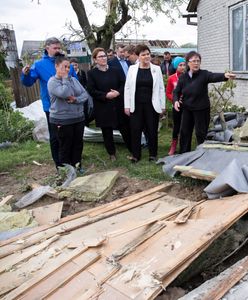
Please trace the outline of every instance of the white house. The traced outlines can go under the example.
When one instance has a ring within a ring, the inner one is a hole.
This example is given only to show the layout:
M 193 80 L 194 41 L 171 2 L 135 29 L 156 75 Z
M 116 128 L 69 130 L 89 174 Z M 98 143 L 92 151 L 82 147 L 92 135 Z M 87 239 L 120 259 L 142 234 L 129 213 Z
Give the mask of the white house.
M 237 104 L 242 105 L 248 108 L 248 0 L 241 1 L 239 0 L 190 0 L 188 5 L 187 10 L 191 16 L 196 12 L 198 31 L 198 51 L 202 57 L 202 68 L 215 72 L 223 72 L 227 70 L 232 70 L 236 75 L 237 86 L 234 92 L 235 92 L 234 102 Z

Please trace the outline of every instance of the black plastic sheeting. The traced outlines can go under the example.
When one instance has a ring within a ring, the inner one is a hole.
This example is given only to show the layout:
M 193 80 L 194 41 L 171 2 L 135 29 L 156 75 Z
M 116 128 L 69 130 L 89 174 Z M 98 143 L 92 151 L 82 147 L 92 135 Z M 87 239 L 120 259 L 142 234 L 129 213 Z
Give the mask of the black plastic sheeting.
M 209 199 L 213 199 L 233 195 L 237 193 L 248 193 L 248 147 L 246 151 L 215 149 L 203 148 L 206 143 L 198 146 L 195 151 L 193 151 L 179 155 L 169 156 L 159 159 L 157 163 L 164 163 L 162 168 L 163 172 L 173 177 L 178 172 L 172 168 L 176 165 L 191 166 L 198 169 L 215 172 L 219 174 L 204 190 L 207 194 Z

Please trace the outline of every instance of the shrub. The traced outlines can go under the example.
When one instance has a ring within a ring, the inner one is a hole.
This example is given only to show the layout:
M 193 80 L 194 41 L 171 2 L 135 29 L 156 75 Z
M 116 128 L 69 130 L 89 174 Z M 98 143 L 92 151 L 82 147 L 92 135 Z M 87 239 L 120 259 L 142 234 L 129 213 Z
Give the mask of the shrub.
M 35 125 L 30 121 L 26 120 L 21 114 L 21 113 L 13 110 L 10 105 L 12 98 L 11 90 L 4 85 L 0 80 L 0 121 L 1 119 L 0 126 L 0 143 L 7 141 L 14 142 L 22 142 L 31 138 L 32 136 L 32 131 Z

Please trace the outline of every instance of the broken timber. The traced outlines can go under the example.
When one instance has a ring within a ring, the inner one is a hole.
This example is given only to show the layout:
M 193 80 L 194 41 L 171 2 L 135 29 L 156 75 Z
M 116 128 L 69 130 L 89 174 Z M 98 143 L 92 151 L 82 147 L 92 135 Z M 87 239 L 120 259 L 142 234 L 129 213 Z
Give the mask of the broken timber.
M 211 171 L 204 170 L 200 169 L 197 169 L 192 166 L 177 165 L 172 168 L 175 170 L 181 172 L 181 176 L 190 177 L 196 179 L 211 181 L 215 179 L 218 175 L 218 173 Z
M 0 250 L 1 255 L 0 294 L 5 300 L 16 299 L 91 299 L 95 297 L 99 299 L 153 299 L 170 283 L 221 234 L 248 211 L 248 195 L 244 194 L 217 200 L 205 201 L 192 204 L 190 201 L 172 197 L 166 194 L 167 185 L 162 185 L 147 191 L 106 204 L 102 206 L 61 219 L 57 224 L 42 226 L 38 229 L 33 229 L 28 233 L 1 243 Z M 115 258 L 110 263 L 106 258 Z

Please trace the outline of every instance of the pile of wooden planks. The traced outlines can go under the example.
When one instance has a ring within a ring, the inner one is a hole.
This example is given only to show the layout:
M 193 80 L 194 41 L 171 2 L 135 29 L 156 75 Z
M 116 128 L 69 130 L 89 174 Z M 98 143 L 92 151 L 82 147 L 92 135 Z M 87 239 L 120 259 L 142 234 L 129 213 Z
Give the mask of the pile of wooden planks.
M 248 211 L 248 195 L 244 194 L 219 200 L 203 201 L 196 203 L 169 196 L 166 192 L 170 187 L 167 183 L 148 190 L 62 219 L 56 224 L 41 226 L 24 234 L 6 241 L 0 242 L 0 294 L 3 299 L 128 299 L 153 299 L 167 286 L 222 233 Z

